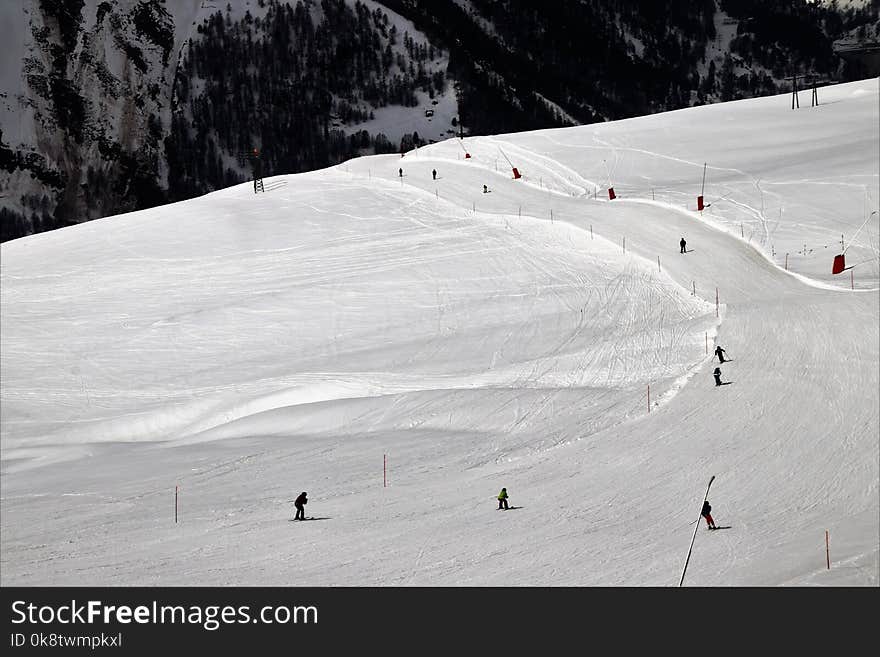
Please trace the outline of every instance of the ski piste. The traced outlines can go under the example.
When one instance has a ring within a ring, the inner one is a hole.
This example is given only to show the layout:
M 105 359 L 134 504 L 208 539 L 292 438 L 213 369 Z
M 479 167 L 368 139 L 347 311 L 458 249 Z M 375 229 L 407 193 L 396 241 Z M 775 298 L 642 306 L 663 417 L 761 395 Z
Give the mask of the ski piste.
M 699 518 L 698 516 L 690 546 L 680 579 L 679 586 L 682 586 L 686 570 L 691 554 L 696 535 L 699 528 Z M 709 491 L 716 475 L 712 475 L 707 486 L 706 492 L 704 496 L 703 503 L 707 500 Z

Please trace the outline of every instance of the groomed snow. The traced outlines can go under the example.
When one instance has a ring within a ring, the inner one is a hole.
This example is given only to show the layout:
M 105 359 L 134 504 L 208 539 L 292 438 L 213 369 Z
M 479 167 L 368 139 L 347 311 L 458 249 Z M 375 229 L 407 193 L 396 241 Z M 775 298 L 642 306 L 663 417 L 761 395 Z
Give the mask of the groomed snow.
M 708 479 L 717 476 L 709 496 L 720 532 L 698 531 L 685 585 L 877 585 L 880 581 L 878 253 L 878 79 L 820 89 L 820 106 L 790 110 L 789 94 L 595 125 L 440 142 L 406 154 L 360 158 L 327 170 L 265 179 L 265 195 L 244 184 L 184 202 L 15 240 L 0 246 L 1 580 L 2 585 L 486 585 L 677 586 Z M 721 388 L 713 384 L 711 351 L 717 342 L 729 351 Z M 305 489 L 313 522 L 293 523 L 292 498 Z M 829 274 L 843 234 L 853 274 Z M 497 512 L 495 496 L 504 485 L 516 510 Z M 694 210 L 706 162 L 705 212 Z M 174 490 L 180 485 L 180 522 L 174 523 Z M 831 570 L 825 564 L 825 530 L 829 530 Z

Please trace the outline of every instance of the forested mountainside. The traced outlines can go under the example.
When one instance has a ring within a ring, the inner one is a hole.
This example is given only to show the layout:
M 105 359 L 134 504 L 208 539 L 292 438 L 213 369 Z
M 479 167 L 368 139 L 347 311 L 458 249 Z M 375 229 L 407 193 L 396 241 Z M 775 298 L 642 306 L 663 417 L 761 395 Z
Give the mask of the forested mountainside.
M 457 134 L 490 134 L 624 118 L 695 105 L 787 91 L 792 72 L 836 80 L 852 79 L 857 72 L 833 53 L 833 41 L 855 33 L 878 35 L 878 2 L 842 5 L 801 0 L 560 0 L 548 8 L 526 0 L 228 0 L 22 0 L 2 6 L 0 18 L 17 28 L 8 49 L 19 65 L 0 68 L 0 236 L 3 240 L 199 195 L 250 178 L 256 148 L 263 175 L 319 169 L 361 154 L 406 150 Z

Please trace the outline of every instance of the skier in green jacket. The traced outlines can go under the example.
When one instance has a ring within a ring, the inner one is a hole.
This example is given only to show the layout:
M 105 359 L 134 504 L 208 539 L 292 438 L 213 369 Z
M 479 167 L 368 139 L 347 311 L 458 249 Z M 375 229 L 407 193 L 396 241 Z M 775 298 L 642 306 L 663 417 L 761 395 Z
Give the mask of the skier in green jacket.
M 508 498 L 508 494 L 506 488 L 502 488 L 498 496 L 499 504 L 498 509 L 503 509 L 507 510 L 509 508 L 507 500 Z

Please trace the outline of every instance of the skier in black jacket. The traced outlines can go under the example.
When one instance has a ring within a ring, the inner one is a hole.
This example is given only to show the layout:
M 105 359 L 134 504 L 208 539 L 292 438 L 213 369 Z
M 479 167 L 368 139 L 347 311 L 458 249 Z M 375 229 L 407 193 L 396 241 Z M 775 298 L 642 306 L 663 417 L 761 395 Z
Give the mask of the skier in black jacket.
M 302 492 L 296 499 L 294 503 L 297 510 L 294 520 L 305 520 L 304 511 L 304 505 L 307 504 L 307 492 Z
M 686 253 L 686 241 L 683 236 L 680 241 L 680 252 L 682 253 Z
M 703 506 L 701 512 L 701 516 L 705 518 L 707 523 L 708 529 L 717 529 L 717 528 L 711 515 L 711 506 L 708 501 L 709 500 L 704 500 Z
M 721 378 L 721 371 L 720 367 L 716 367 L 713 374 L 714 374 L 715 382 L 716 382 L 716 386 L 720 386 L 722 385 Z

